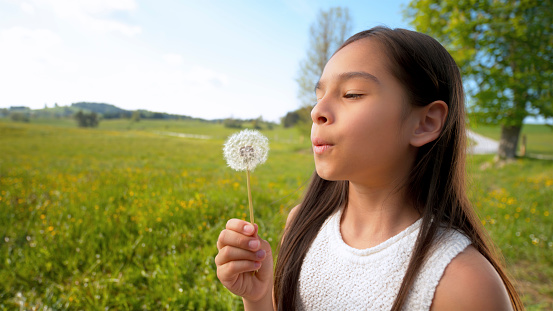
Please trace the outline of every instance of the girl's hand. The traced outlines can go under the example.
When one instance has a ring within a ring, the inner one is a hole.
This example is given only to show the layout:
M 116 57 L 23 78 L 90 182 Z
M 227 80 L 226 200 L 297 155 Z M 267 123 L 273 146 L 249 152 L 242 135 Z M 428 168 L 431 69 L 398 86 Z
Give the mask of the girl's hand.
M 261 239 L 258 234 L 258 226 L 242 220 L 236 219 L 232 219 L 227 222 L 226 227 L 220 234 L 217 242 L 218 254 L 215 258 L 215 262 L 217 266 L 217 275 L 222 284 L 233 293 L 253 302 L 259 301 L 268 295 L 272 295 L 273 275 L 273 261 L 271 248 L 268 242 Z

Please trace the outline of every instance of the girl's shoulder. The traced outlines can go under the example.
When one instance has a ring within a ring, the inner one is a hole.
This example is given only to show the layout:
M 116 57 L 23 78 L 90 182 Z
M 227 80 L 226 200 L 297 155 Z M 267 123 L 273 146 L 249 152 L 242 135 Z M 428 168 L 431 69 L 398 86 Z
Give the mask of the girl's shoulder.
M 289 227 L 290 223 L 292 222 L 296 215 L 298 210 L 299 210 L 300 205 L 296 205 L 298 206 L 293 207 L 290 211 L 287 218 L 286 223 L 286 227 Z
M 458 255 L 448 264 L 442 277 L 438 284 L 430 310 L 512 310 L 509 297 L 501 278 L 495 269 L 483 255 L 475 248 L 470 244 L 465 250 Z
M 282 239 L 283 241 L 286 234 L 290 227 L 290 225 L 295 217 L 299 209 L 300 205 L 297 205 L 291 209 L 287 217 L 287 219 L 285 225 L 284 233 L 283 234 Z

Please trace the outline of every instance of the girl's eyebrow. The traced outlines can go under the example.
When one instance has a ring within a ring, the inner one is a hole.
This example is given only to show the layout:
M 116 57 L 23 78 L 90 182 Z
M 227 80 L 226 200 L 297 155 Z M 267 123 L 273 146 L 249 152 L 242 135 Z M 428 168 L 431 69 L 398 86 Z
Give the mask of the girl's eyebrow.
M 341 83 L 342 82 L 355 78 L 361 78 L 369 80 L 381 85 L 381 83 L 379 79 L 375 76 L 369 73 L 361 71 L 356 71 L 354 72 L 348 72 L 342 73 L 338 75 L 338 81 L 339 79 Z M 320 89 L 323 88 L 324 83 L 319 80 L 316 85 L 315 87 L 315 91 Z

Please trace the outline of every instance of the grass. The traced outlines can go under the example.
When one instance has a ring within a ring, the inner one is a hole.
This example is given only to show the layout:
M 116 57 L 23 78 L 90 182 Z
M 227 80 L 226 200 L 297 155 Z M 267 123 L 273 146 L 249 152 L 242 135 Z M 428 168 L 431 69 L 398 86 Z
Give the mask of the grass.
M 0 308 L 11 309 L 22 303 L 26 308 L 48 306 L 54 309 L 154 309 L 227 310 L 236 309 L 240 301 L 222 288 L 216 279 L 213 259 L 217 251 L 214 242 L 229 217 L 247 218 L 246 177 L 227 168 L 222 157 L 223 134 L 209 140 L 187 139 L 154 133 L 161 129 L 189 131 L 186 124 L 181 126 L 143 122 L 144 130 L 112 130 L 122 124 L 105 122 L 105 129 L 83 129 L 37 124 L 0 123 L 0 238 Z M 295 205 L 300 195 L 298 189 L 305 183 L 313 168 L 310 154 L 294 154 L 299 145 L 276 141 L 271 144 L 270 161 L 257 169 L 252 176 L 254 205 L 264 238 L 277 242 L 289 207 Z M 288 137 L 294 138 L 295 132 L 290 129 Z
M 227 168 L 222 156 L 222 144 L 229 134 L 235 132 L 220 125 L 196 122 L 143 120 L 137 123 L 121 120 L 103 120 L 98 129 L 78 129 L 72 120 L 45 120 L 24 124 L 0 121 L 0 309 L 51 309 L 184 310 L 241 310 L 241 300 L 222 287 L 216 278 L 214 258 L 217 252 L 214 242 L 228 219 L 234 217 L 248 219 L 245 175 Z M 499 168 L 495 165 L 491 156 L 472 156 L 468 164 L 471 177 L 470 197 L 491 236 L 505 256 L 508 269 L 516 278 L 528 310 L 545 310 L 553 308 L 553 292 L 551 284 L 553 277 L 553 161 L 521 159 Z M 252 176 L 254 207 L 262 236 L 275 246 L 279 238 L 289 209 L 297 204 L 314 167 L 307 143 L 295 130 L 276 128 L 263 131 L 270 139 L 271 149 L 267 163 L 256 169 Z M 209 135 L 210 139 L 183 138 L 172 136 L 166 132 Z
M 471 179 L 470 188 L 470 198 L 488 232 L 505 257 L 508 269 L 516 280 L 518 288 L 523 294 L 525 304 L 529 310 L 549 310 L 553 308 L 553 289 L 551 281 L 553 277 L 553 203 L 553 161 L 529 159 L 519 159 L 503 166 L 498 166 L 491 155 L 484 156 L 472 156 L 469 162 L 469 170 Z

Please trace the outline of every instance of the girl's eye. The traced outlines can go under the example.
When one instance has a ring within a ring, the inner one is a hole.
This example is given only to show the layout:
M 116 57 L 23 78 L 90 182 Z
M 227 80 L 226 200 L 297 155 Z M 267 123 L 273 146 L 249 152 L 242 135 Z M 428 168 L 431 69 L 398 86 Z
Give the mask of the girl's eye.
M 345 93 L 344 97 L 350 99 L 357 99 L 362 97 L 364 95 L 360 94 L 348 94 L 350 93 L 346 94 Z

